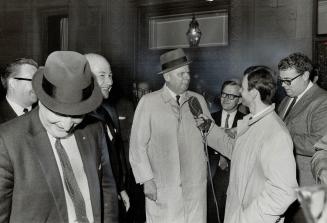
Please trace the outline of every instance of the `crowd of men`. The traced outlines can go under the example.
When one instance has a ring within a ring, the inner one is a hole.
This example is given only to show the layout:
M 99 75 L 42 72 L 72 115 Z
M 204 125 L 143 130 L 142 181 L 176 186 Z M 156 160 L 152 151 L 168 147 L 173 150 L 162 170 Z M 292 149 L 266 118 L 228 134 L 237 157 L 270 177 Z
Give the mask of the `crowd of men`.
M 175 49 L 160 55 L 161 71 L 156 75 L 161 75 L 165 82 L 161 89 L 151 92 L 147 83 L 139 83 L 140 89 L 134 89 L 136 107 L 129 136 L 122 136 L 121 120 L 126 119 L 110 101 L 110 94 L 113 84 L 113 74 L 109 63 L 105 57 L 94 53 L 85 54 L 69 51 L 57 51 L 50 54 L 42 68 L 32 59 L 21 58 L 9 64 L 0 78 L 6 93 L 0 104 L 0 222 L 92 222 L 203 223 L 207 222 L 230 223 L 297 223 L 306 222 L 303 210 L 296 198 L 297 187 L 327 184 L 327 92 L 312 81 L 312 61 L 302 53 L 292 53 L 279 61 L 277 73 L 265 65 L 254 65 L 244 70 L 243 78 L 226 80 L 220 90 L 220 110 L 210 114 L 207 102 L 201 94 L 188 90 L 191 79 L 190 62 L 182 49 Z M 284 88 L 286 96 L 277 106 L 274 101 L 278 84 Z M 125 137 L 129 142 L 127 155 L 124 146 Z

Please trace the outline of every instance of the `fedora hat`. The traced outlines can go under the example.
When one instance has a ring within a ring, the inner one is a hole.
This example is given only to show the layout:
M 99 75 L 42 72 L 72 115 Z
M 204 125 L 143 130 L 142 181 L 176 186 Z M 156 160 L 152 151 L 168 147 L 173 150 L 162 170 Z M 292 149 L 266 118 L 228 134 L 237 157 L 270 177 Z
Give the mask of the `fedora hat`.
M 188 60 L 183 50 L 179 48 L 171 51 L 169 51 L 161 55 L 160 58 L 161 67 L 162 71 L 157 74 L 160 74 L 166 73 L 168 72 L 183 66 L 187 65 L 191 63 L 192 62 Z
M 32 81 L 33 88 L 38 98 L 43 105 L 52 111 L 55 112 L 66 115 L 82 115 L 90 112 L 96 109 L 102 102 L 103 97 L 100 89 L 90 69 L 89 64 L 84 56 L 76 52 L 68 51 L 57 51 L 50 54 L 47 59 L 44 67 L 39 69 L 35 74 Z

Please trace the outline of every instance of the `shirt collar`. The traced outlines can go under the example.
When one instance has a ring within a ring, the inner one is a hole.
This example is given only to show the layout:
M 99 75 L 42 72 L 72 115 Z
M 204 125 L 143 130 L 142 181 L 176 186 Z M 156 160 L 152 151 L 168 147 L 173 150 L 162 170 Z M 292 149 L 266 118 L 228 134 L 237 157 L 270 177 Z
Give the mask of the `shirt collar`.
M 311 80 L 308 85 L 304 91 L 299 95 L 297 96 L 297 100 L 298 102 L 300 98 L 313 86 L 313 84 Z
M 20 116 L 24 114 L 23 109 L 24 111 L 24 107 L 23 107 L 11 100 L 6 96 L 6 99 L 9 104 L 17 115 Z M 31 110 L 31 106 L 25 108 L 29 109 L 27 110 L 29 111 Z
M 178 95 L 170 89 L 169 88 L 165 83 L 165 87 L 173 98 L 176 99 L 176 95 Z M 181 99 L 185 94 L 185 91 L 183 94 L 179 94 L 180 96 Z

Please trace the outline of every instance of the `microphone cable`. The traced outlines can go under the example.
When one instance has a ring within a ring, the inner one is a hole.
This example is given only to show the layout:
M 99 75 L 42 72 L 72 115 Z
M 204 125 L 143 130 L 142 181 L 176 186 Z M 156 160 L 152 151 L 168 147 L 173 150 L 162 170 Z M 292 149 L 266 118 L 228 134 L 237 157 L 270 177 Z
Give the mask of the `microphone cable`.
M 216 210 L 218 223 L 221 223 L 219 213 L 219 208 L 217 200 L 215 193 L 213 182 L 212 174 L 211 172 L 209 156 L 208 151 L 208 144 L 207 139 L 208 133 L 203 131 L 201 131 L 202 139 L 203 141 L 205 154 L 207 161 L 206 160 L 207 166 L 209 177 L 210 185 L 213 196 L 214 201 Z

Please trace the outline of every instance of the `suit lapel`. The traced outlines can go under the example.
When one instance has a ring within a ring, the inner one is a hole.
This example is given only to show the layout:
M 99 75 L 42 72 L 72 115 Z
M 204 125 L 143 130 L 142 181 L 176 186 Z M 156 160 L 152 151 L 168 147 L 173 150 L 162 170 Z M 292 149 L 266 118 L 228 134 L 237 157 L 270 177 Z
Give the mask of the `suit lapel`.
M 55 202 L 56 207 L 63 222 L 68 222 L 68 218 L 66 202 L 62 183 L 61 178 L 59 171 L 52 148 L 47 134 L 40 121 L 38 114 L 38 109 L 34 109 L 31 113 L 31 125 L 32 125 L 30 133 L 27 137 L 28 143 L 39 163 L 42 171 L 52 195 Z
M 94 220 L 100 216 L 101 216 L 100 209 L 101 211 L 100 199 L 99 195 L 101 192 L 99 191 L 100 185 L 99 186 L 98 170 L 102 167 L 98 167 L 96 161 L 97 160 L 96 155 L 97 148 L 92 136 L 89 136 L 85 130 L 77 129 L 74 134 L 82 160 L 84 169 L 88 182 L 90 196 L 92 207 L 93 212 Z
M 216 124 L 219 126 L 221 126 L 221 119 L 222 113 L 222 109 L 220 110 L 215 114 L 217 114 L 215 118 L 216 120 Z
M 309 103 L 311 103 L 313 98 L 315 98 L 315 96 L 314 96 L 317 90 L 317 85 L 313 85 L 299 100 L 294 106 L 289 113 L 285 120 L 286 124 L 289 120 L 291 120 L 295 117 L 307 107 Z
M 238 120 L 242 119 L 244 115 L 239 111 L 238 110 L 235 116 L 233 121 L 232 128 L 236 127 L 237 125 Z

